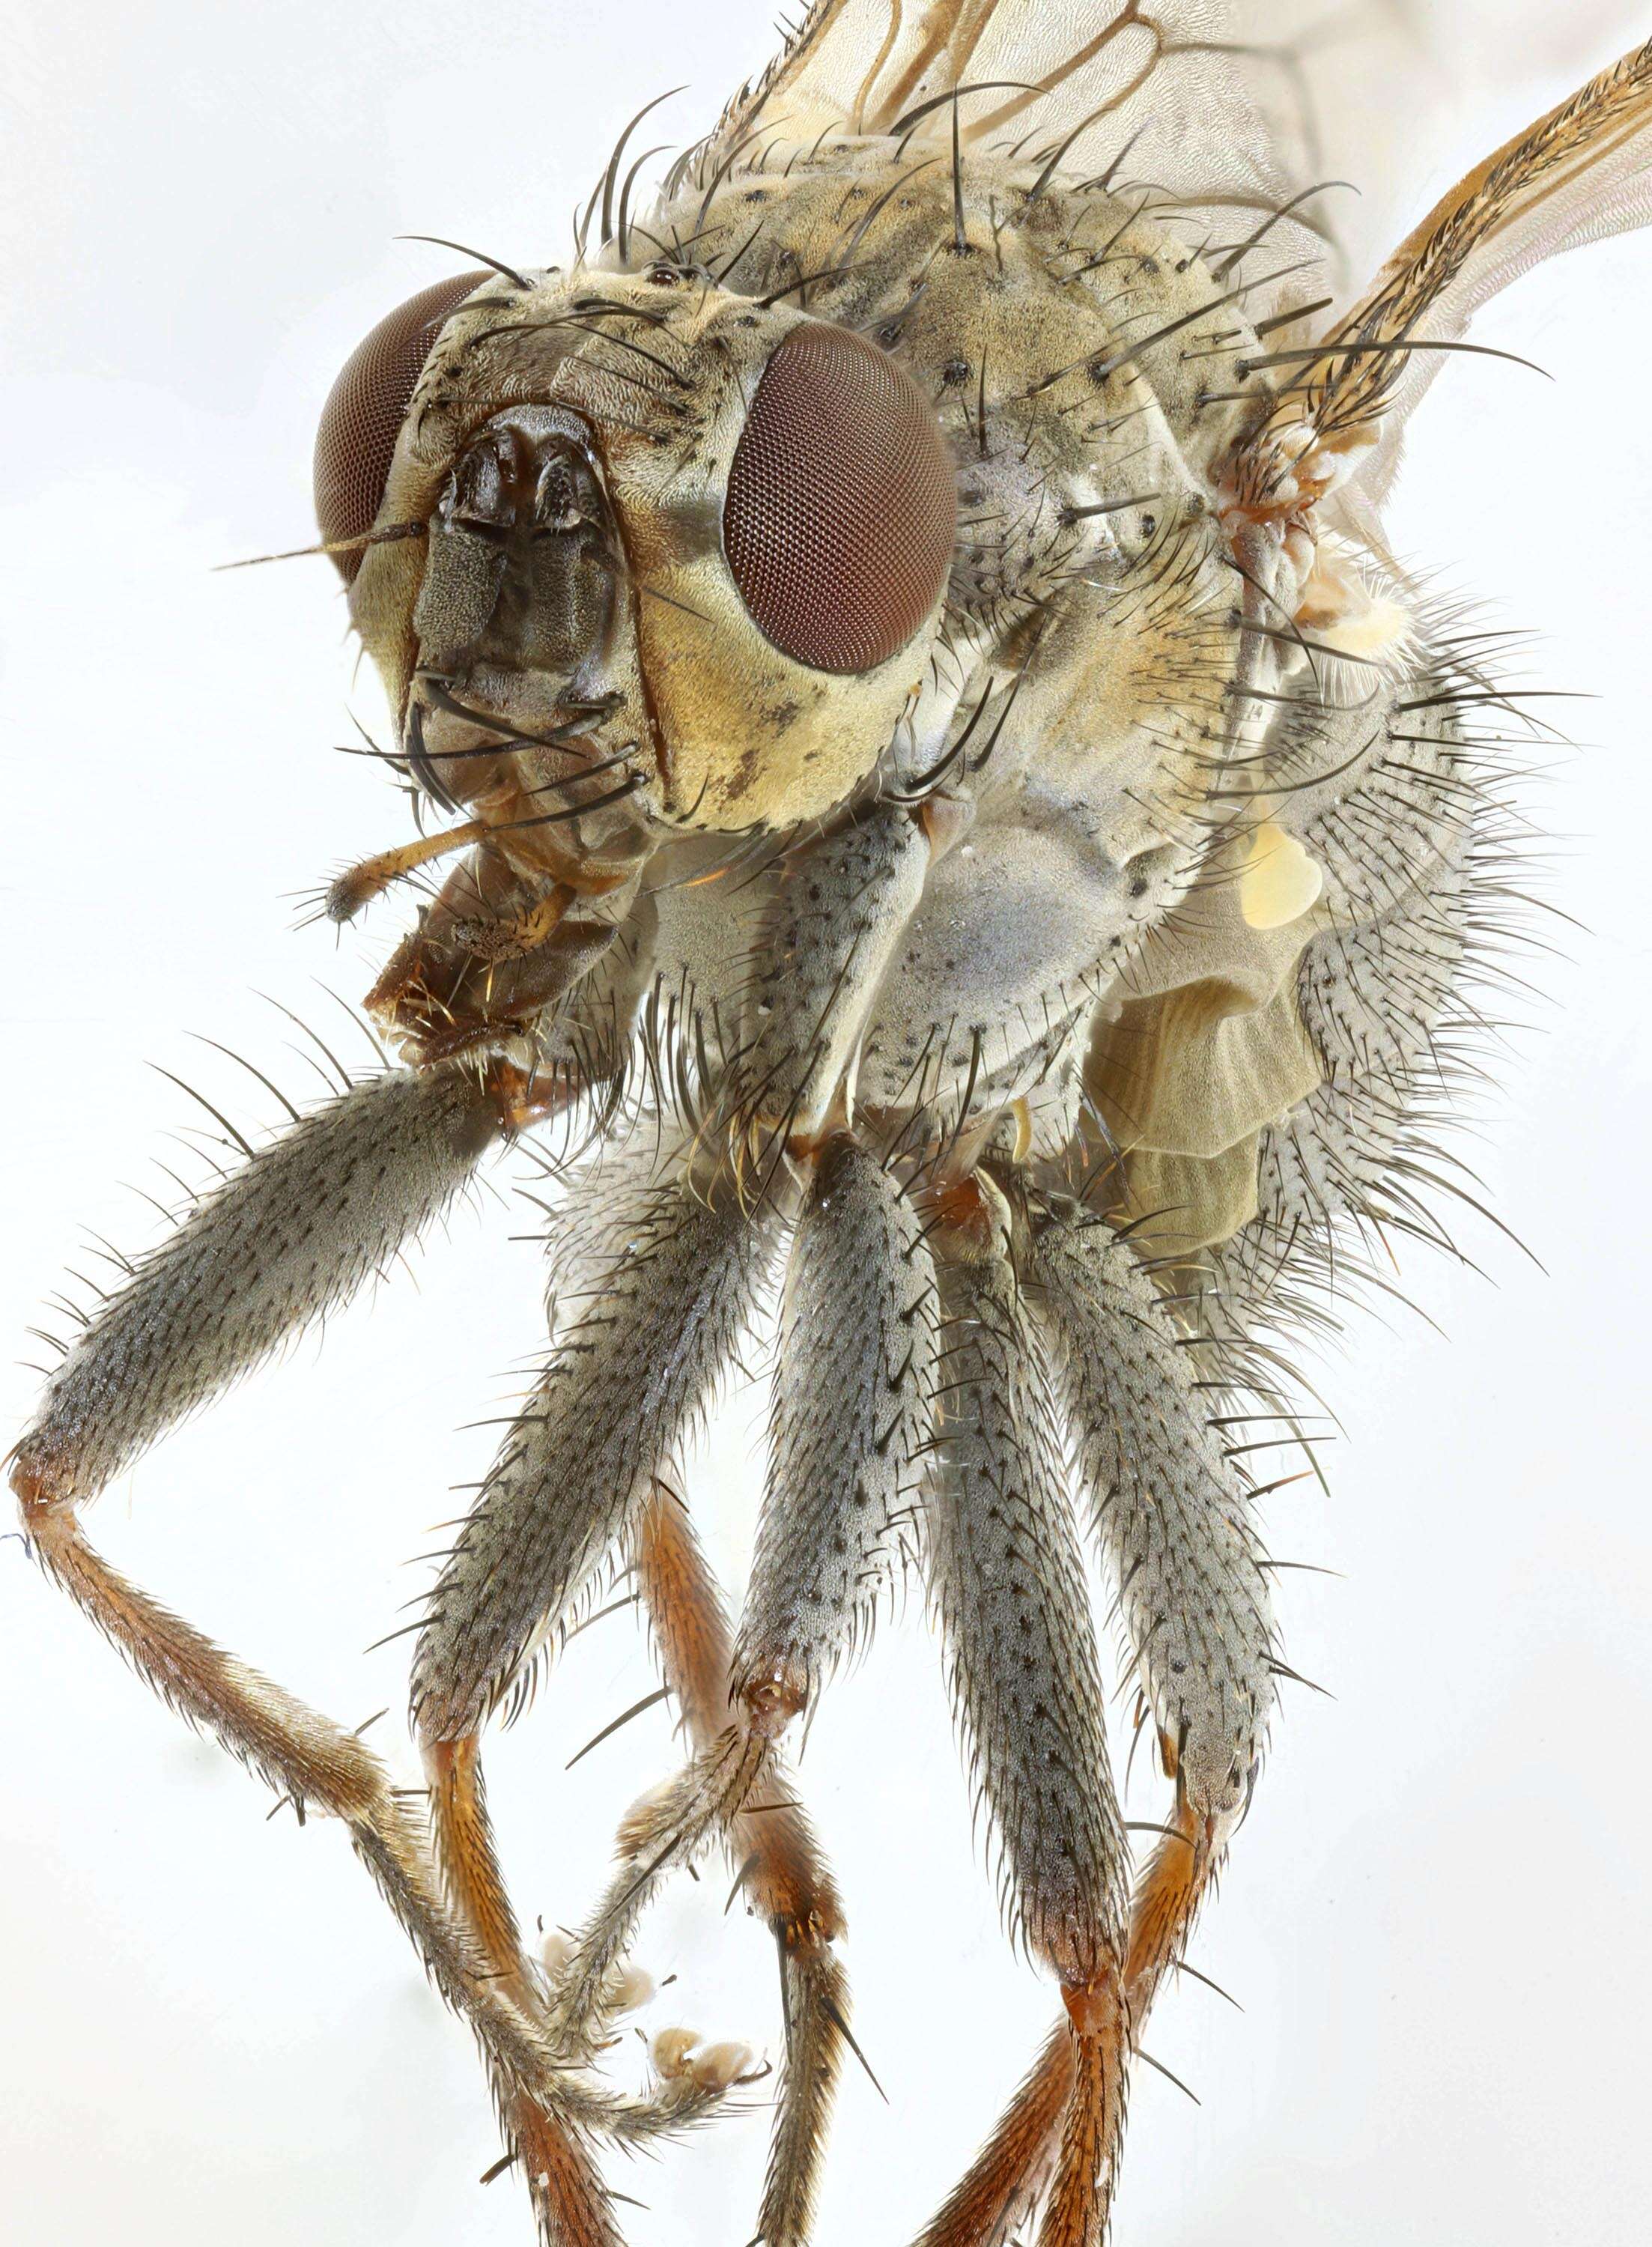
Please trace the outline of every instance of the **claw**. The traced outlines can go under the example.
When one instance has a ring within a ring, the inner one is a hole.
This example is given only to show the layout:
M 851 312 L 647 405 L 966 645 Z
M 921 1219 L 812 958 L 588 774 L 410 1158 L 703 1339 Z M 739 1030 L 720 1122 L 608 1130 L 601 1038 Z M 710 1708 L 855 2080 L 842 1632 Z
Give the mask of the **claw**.
M 618 2019 L 638 2011 L 655 1996 L 658 1985 L 654 1977 L 639 1966 L 625 1963 L 612 1969 L 604 1981 L 599 2012 L 602 2021 Z M 539 1944 L 539 1962 L 548 1984 L 553 1990 L 564 1979 L 577 1948 L 572 1938 L 558 1928 L 543 1931 Z

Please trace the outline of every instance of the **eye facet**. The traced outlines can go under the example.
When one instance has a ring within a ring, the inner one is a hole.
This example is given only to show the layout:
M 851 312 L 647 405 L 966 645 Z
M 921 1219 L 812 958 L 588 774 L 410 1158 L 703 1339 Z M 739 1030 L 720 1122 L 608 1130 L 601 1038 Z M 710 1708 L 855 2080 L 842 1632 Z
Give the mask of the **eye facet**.
M 443 321 L 491 275 L 480 270 L 436 283 L 413 296 L 375 326 L 347 360 L 331 388 L 321 417 L 314 454 L 315 509 L 324 543 L 361 537 L 370 529 L 382 501 L 395 442 L 406 407 Z M 354 580 L 365 550 L 358 549 L 332 557 L 346 582 Z
M 765 637 L 802 665 L 836 674 L 862 673 L 889 659 L 913 636 L 932 609 L 948 574 L 956 529 L 955 481 L 942 437 L 923 393 L 897 361 L 851 331 L 822 322 L 795 327 L 778 345 L 763 372 L 731 466 L 722 520 L 726 555 L 746 607 Z

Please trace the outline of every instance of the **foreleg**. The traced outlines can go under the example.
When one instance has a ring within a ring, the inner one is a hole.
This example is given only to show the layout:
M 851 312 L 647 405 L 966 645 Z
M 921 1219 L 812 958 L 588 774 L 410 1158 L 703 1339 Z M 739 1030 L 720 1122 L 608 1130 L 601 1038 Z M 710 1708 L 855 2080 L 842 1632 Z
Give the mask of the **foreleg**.
M 647 1504 L 655 1472 L 708 1399 L 750 1310 L 772 1243 L 772 1228 L 732 1205 L 706 1206 L 676 1178 L 656 1181 L 640 1164 L 623 1164 L 600 1181 L 601 1212 L 582 1205 L 561 1227 L 556 1281 L 572 1310 L 545 1372 L 509 1437 L 433 1594 L 414 1663 L 413 1715 L 431 1779 L 439 1853 L 451 1901 L 485 1950 L 501 1987 L 543 2020 L 544 2032 L 573 2070 L 549 2096 L 533 2095 L 495 2070 L 495 2084 L 507 2131 L 529 2184 L 543 2238 L 563 2247 L 608 2247 L 616 2236 L 605 2196 L 584 2144 L 584 2133 L 599 2129 L 634 2142 L 696 2118 L 721 2091 L 682 2071 L 640 2102 L 613 2100 L 582 2072 L 593 2039 L 572 2034 L 562 1984 L 552 2002 L 524 1960 L 486 1816 L 478 1749 L 481 1725 Z M 590 2016 L 601 2016 L 611 1955 L 591 1986 Z
M 452 1200 L 502 1129 L 502 1103 L 492 1089 L 460 1071 L 392 1073 L 366 1082 L 304 1118 L 204 1198 L 173 1235 L 140 1261 L 131 1281 L 88 1326 L 52 1376 L 33 1425 L 17 1447 L 18 1469 L 65 1500 L 89 1500 L 167 1431 L 323 1315 L 342 1305 Z
M 753 949 L 752 980 L 741 1008 L 742 1050 L 734 1060 L 725 1096 L 736 1125 L 778 1123 L 783 1136 L 813 1139 L 832 1121 L 844 1122 L 845 1086 L 873 1000 L 920 898 L 932 854 L 922 824 L 899 805 L 877 805 L 788 853 L 763 940 Z
M 452 1199 L 502 1127 L 499 1099 L 474 1078 L 448 1074 L 386 1076 L 362 1085 L 297 1125 L 207 1198 L 89 1326 L 51 1381 L 39 1415 L 16 1450 L 10 1470 L 30 1544 L 42 1564 L 171 1706 L 208 1730 L 297 1806 L 337 1814 L 447 1999 L 471 2021 L 496 2067 L 515 2082 L 542 2081 L 549 2055 L 530 2026 L 479 1971 L 480 1961 L 448 1921 L 433 1888 L 420 1833 L 392 1793 L 383 1766 L 358 1738 L 320 1717 L 157 1603 L 103 1562 L 82 1533 L 78 1509 L 170 1426 L 314 1319 L 341 1302 Z
M 654 1183 L 627 1170 L 595 1179 L 611 1253 L 594 1260 L 582 1248 L 572 1316 L 495 1464 L 433 1591 L 413 1662 L 413 1709 L 426 1747 L 472 1738 L 521 1674 L 538 1640 L 631 1526 L 661 1467 L 709 1401 L 758 1295 L 773 1251 L 776 1222 L 772 1207 L 747 1213 L 732 1193 L 703 1202 L 680 1176 Z
M 476 1737 L 440 1745 L 427 1754 L 433 1826 L 444 1888 L 453 1914 L 474 1937 L 496 1986 L 529 2018 L 543 2025 L 543 1992 L 522 1955 L 515 1916 L 506 1891 L 486 1808 Z M 588 2131 L 569 2115 L 568 2078 L 553 2100 L 538 2100 L 495 2067 L 489 2071 L 496 2103 L 515 2162 L 523 2173 L 544 2247 L 621 2247 L 609 2199 L 589 2148 Z

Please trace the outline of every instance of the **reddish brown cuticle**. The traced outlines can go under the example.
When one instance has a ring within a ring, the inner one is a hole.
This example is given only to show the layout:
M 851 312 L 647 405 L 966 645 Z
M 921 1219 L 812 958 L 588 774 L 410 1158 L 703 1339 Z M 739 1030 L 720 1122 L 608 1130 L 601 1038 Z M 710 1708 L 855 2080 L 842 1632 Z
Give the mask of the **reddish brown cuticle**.
M 725 551 L 742 598 L 758 628 L 782 652 L 812 668 L 839 674 L 864 673 L 890 659 L 912 638 L 932 610 L 947 578 L 956 528 L 956 496 L 952 467 L 927 400 L 906 371 L 887 354 L 851 331 L 816 321 L 793 330 L 773 352 L 760 383 L 729 472 L 723 523 Z
M 382 502 L 396 440 L 412 395 L 443 322 L 491 276 L 479 270 L 445 280 L 418 292 L 378 324 L 352 354 L 334 382 L 320 420 L 314 454 L 314 495 L 317 524 L 324 544 L 361 538 L 371 529 Z M 365 548 L 332 556 L 346 583 L 352 581 L 360 567 Z

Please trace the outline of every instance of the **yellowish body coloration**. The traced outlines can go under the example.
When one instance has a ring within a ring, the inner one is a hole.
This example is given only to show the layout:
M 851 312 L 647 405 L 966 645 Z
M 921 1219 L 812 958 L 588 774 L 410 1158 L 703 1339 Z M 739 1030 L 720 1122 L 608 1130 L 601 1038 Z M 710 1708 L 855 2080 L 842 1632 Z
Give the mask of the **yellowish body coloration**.
M 778 1945 L 787 2032 L 758 2238 L 803 2247 L 849 2021 L 842 1904 L 785 1763 L 785 1743 L 906 1565 L 922 1570 L 1014 1930 L 1061 1996 L 1052 2037 L 923 2247 L 1094 2247 L 1108 2224 L 1132 2054 L 1253 1789 L 1281 1672 L 1242 1422 L 1294 1410 L 1279 1342 L 1349 1236 L 1436 1238 L 1427 1135 L 1446 1102 L 1504 843 L 1498 759 L 1510 702 L 1387 554 L 1377 513 L 1405 417 L 1484 298 L 1539 256 L 1644 215 L 1652 170 L 1652 50 L 1632 53 L 1470 175 L 1362 290 L 1343 274 L 1289 113 L 1294 71 L 1223 6 L 1007 0 L 825 0 L 640 214 L 623 140 L 564 264 L 468 272 L 391 315 L 339 379 L 317 447 L 320 526 L 397 717 L 393 764 L 455 823 L 342 876 L 327 901 L 341 920 L 420 865 L 453 863 L 368 999 L 404 1066 L 306 1118 L 211 1195 L 72 1346 L 12 1467 L 40 1561 L 167 1695 L 299 1804 L 334 1812 L 481 2048 L 547 2247 L 616 2247 L 604 2147 L 648 2143 L 704 2117 L 749 2073 L 746 2048 L 669 2032 L 645 2095 L 620 2097 L 597 2063 L 641 1983 L 625 1958 L 638 1917 L 672 1871 L 721 1846 Z M 552 1353 L 440 1569 L 413 1656 L 413 1718 L 431 1779 L 427 1827 L 366 1750 L 115 1577 L 83 1537 L 78 1507 L 178 1417 L 349 1292 L 448 1200 L 490 1144 L 556 1117 L 567 1185 L 550 1220 Z M 692 1746 L 686 1767 L 627 1813 L 612 1886 L 571 1939 L 529 1957 L 492 1846 L 478 1742 L 620 1561 L 633 1567 Z M 666 1474 L 782 1275 L 769 1479 L 746 1604 L 732 1629 Z M 1173 1801 L 1140 1868 L 1113 1795 L 1082 1533 L 1107 1565 Z

